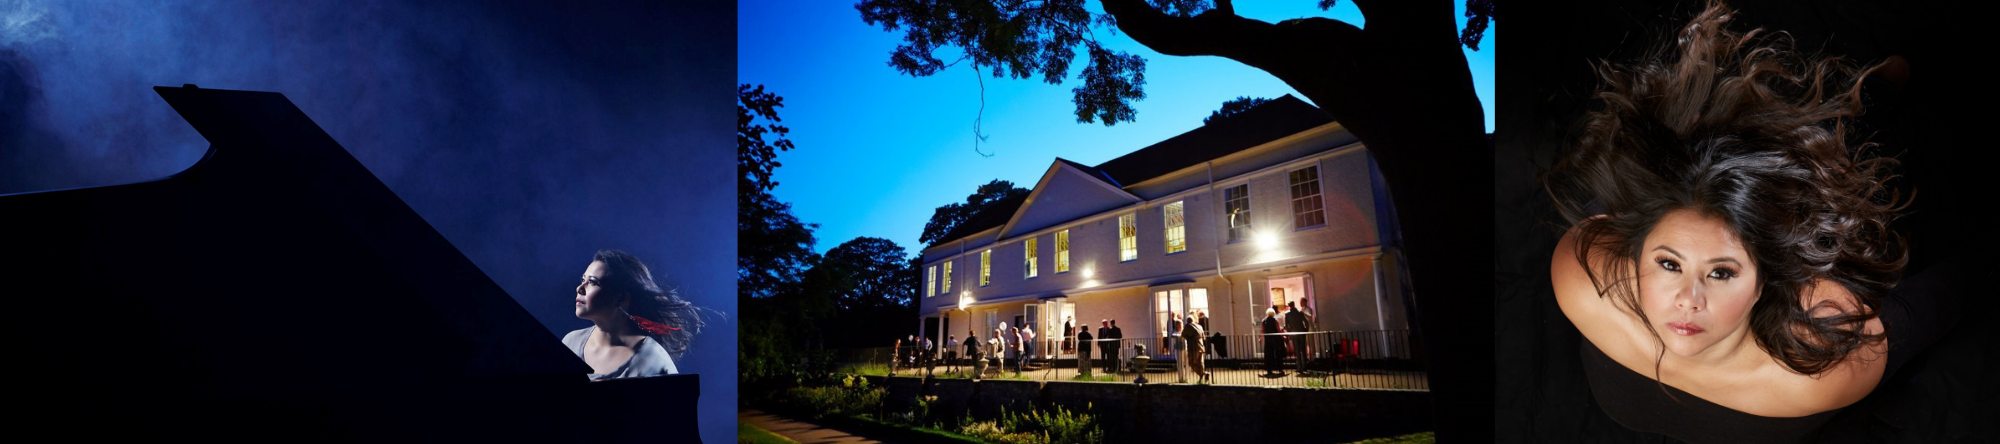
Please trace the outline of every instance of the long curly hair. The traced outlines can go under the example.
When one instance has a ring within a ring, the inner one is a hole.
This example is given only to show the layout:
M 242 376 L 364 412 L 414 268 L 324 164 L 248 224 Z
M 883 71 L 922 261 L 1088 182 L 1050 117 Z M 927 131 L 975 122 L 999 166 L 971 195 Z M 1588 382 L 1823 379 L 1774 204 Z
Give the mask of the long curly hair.
M 629 313 L 672 327 L 667 334 L 645 333 L 657 341 L 673 358 L 680 358 L 688 351 L 693 338 L 705 326 L 704 313 L 713 310 L 696 306 L 681 297 L 675 289 L 663 289 L 656 284 L 647 266 L 634 256 L 617 250 L 599 250 L 593 257 L 593 261 L 606 263 L 606 272 L 599 280 L 599 285 L 630 298 Z M 635 327 L 633 331 L 646 331 Z
M 1615 297 L 1660 338 L 1639 306 L 1635 267 L 1645 237 L 1668 212 L 1687 208 L 1721 220 L 1742 240 L 1755 267 L 1763 295 L 1750 311 L 1751 332 L 1761 349 L 1796 372 L 1816 376 L 1832 368 L 1859 348 L 1885 340 L 1885 334 L 1864 334 L 1862 325 L 1880 314 L 1881 300 L 1896 285 L 1907 260 L 1907 246 L 1889 225 L 1908 201 L 1888 185 L 1895 159 L 1874 155 L 1874 143 L 1851 143 L 1850 121 L 1861 113 L 1860 79 L 1866 74 L 1840 58 L 1807 58 L 1793 51 L 1790 35 L 1756 29 L 1743 34 L 1727 29 L 1734 11 L 1715 1 L 1679 31 L 1675 42 L 1632 64 L 1595 63 L 1602 84 L 1594 98 L 1599 106 L 1581 120 L 1568 153 L 1543 179 L 1563 216 L 1578 229 L 1577 258 L 1602 297 Z M 1837 315 L 1817 316 L 1801 302 L 1817 278 L 1837 283 L 1853 294 L 1862 309 Z M 1589 267 L 1593 252 L 1613 259 L 1602 271 Z M 1601 204 L 1609 217 L 1593 218 L 1592 201 Z

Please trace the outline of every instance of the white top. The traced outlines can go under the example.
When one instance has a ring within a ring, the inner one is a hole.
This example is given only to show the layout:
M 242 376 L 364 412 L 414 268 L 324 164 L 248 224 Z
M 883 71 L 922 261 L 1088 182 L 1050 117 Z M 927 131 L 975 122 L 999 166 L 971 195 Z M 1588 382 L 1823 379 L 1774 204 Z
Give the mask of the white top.
M 610 373 L 602 374 L 589 374 L 589 379 L 596 380 L 643 377 L 678 374 L 676 367 L 669 354 L 651 337 L 647 336 L 633 347 L 637 350 L 625 363 Z M 591 326 L 568 333 L 561 342 L 581 358 L 584 343 L 593 332 L 595 327 Z

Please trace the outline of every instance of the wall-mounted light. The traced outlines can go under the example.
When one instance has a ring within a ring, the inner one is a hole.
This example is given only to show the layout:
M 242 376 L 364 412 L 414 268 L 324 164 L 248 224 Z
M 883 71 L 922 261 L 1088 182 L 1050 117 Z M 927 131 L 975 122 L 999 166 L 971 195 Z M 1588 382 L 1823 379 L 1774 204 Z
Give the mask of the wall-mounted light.
M 960 300 L 959 298 L 958 307 L 960 310 L 964 310 L 971 304 L 973 300 L 968 291 L 962 293 Z
M 1274 233 L 1266 231 L 1255 234 L 1255 242 L 1259 249 L 1267 251 L 1274 250 L 1279 247 L 1279 243 L 1278 236 Z

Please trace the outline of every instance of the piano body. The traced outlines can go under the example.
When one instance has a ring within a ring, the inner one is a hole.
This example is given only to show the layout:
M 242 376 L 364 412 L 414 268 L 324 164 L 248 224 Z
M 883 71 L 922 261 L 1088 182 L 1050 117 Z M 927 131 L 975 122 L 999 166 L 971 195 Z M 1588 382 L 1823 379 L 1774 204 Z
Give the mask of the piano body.
M 12 421 L 69 441 L 121 438 L 299 442 L 399 441 L 600 442 L 696 442 L 697 375 L 587 382 L 589 367 L 281 93 L 155 87 L 161 97 L 212 144 L 198 164 L 168 178 L 141 183 L 0 196 L 0 214 L 7 228 L 0 244 L 0 291 L 8 302 Z

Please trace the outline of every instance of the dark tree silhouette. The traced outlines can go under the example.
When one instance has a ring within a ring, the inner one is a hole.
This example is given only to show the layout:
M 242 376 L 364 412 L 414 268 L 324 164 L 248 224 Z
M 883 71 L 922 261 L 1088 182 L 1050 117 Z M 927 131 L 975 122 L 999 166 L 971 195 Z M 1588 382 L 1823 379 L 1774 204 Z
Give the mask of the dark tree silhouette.
M 792 149 L 796 146 L 787 138 L 790 129 L 779 124 L 781 120 L 776 109 L 783 107 L 783 98 L 765 90 L 762 85 L 739 84 L 739 110 L 738 108 L 739 184 L 740 196 L 747 196 L 751 191 L 766 192 L 774 188 L 778 184 L 770 178 L 777 167 L 783 164 L 775 160 L 778 153 Z M 768 134 L 775 140 L 764 140 Z
M 1247 110 L 1270 101 L 1272 99 L 1245 97 L 1238 97 L 1238 98 L 1227 101 L 1221 105 L 1221 107 L 1203 120 L 1204 125 L 1208 124 L 1218 119 L 1221 119 Z
M 777 153 L 794 148 L 793 142 L 785 138 L 789 130 L 779 124 L 777 109 L 782 107 L 782 97 L 764 91 L 763 86 L 739 85 L 739 198 L 737 206 L 738 238 L 738 290 L 741 303 L 752 298 L 774 296 L 787 286 L 797 284 L 797 275 L 812 263 L 815 240 L 812 231 L 817 225 L 803 223 L 790 213 L 790 204 L 778 201 L 768 193 L 777 184 L 770 178 L 780 163 L 776 161 Z
M 841 285 L 842 292 L 836 301 L 838 308 L 845 312 L 852 311 L 904 307 L 909 306 L 912 301 L 916 286 L 903 281 L 908 266 L 907 253 L 902 247 L 887 239 L 871 237 L 857 237 L 830 250 L 823 256 L 819 266 L 836 268 L 852 280 L 846 285 Z
M 769 178 L 780 164 L 775 159 L 777 153 L 794 148 L 785 137 L 789 130 L 777 124 L 782 98 L 757 87 L 742 84 L 739 88 L 739 197 L 737 206 L 738 240 L 739 379 L 747 385 L 758 379 L 791 375 L 802 351 L 819 342 L 816 320 L 830 316 L 832 306 L 824 298 L 815 299 L 801 290 L 802 274 L 815 263 L 813 225 L 801 222 L 790 211 L 790 205 L 776 200 L 769 192 L 777 184 Z
M 807 273 L 806 286 L 810 292 L 824 292 L 832 301 L 838 315 L 822 322 L 826 329 L 826 344 L 829 348 L 884 346 L 903 336 L 913 333 L 910 322 L 916 315 L 914 302 L 919 283 L 912 281 L 911 264 L 904 249 L 890 240 L 870 237 L 857 237 L 828 251 L 817 265 Z
M 962 203 L 953 203 L 938 207 L 926 225 L 919 241 L 929 246 L 934 246 L 940 242 L 949 240 L 942 238 L 960 225 L 969 221 L 980 212 L 997 202 L 1013 198 L 1026 196 L 1030 190 L 1017 187 L 1009 181 L 995 179 L 979 187 Z
M 1102 0 L 1105 14 L 1090 14 L 1081 0 L 928 2 L 921 0 L 864 0 L 857 5 L 864 21 L 891 30 L 909 27 L 890 64 L 909 75 L 927 76 L 959 62 L 1022 79 L 1038 73 L 1049 83 L 1058 83 L 1078 45 L 1090 49 L 1092 66 L 1083 71 L 1085 85 L 1074 95 L 1079 121 L 1089 123 L 1093 115 L 1109 124 L 1135 117 L 1129 102 L 1143 97 L 1143 60 L 1133 55 L 1103 51 L 1090 34 L 1091 25 L 1112 25 L 1151 50 L 1170 56 L 1220 56 L 1257 68 L 1287 83 L 1364 142 L 1376 160 L 1401 221 L 1410 280 L 1416 295 L 1414 323 L 1426 355 L 1442 441 L 1485 441 L 1493 431 L 1451 419 L 1490 415 L 1492 370 L 1490 286 L 1444 276 L 1484 269 L 1493 247 L 1489 232 L 1474 228 L 1491 217 L 1492 150 L 1461 45 L 1473 46 L 1496 10 L 1490 0 L 1469 0 L 1468 11 L 1474 16 L 1463 33 L 1456 26 L 1450 1 L 1355 0 L 1354 4 L 1366 18 L 1366 28 L 1328 18 L 1312 17 L 1269 23 L 1235 15 L 1230 1 L 1170 0 Z M 933 57 L 932 50 L 956 46 L 966 55 L 949 63 Z

